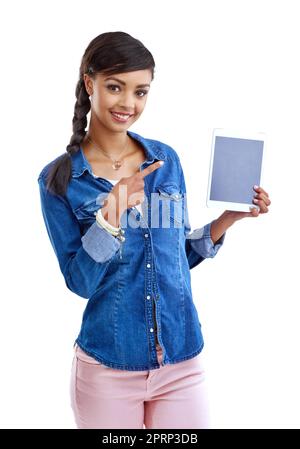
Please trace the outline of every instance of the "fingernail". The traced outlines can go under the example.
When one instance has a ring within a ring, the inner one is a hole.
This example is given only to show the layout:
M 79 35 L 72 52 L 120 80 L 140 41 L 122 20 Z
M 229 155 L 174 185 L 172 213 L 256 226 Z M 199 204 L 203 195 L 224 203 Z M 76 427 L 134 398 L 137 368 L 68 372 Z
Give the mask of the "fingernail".
M 259 186 L 255 185 L 254 186 L 255 189 L 259 188 Z
M 163 165 L 164 163 L 164 161 L 159 161 L 160 165 Z

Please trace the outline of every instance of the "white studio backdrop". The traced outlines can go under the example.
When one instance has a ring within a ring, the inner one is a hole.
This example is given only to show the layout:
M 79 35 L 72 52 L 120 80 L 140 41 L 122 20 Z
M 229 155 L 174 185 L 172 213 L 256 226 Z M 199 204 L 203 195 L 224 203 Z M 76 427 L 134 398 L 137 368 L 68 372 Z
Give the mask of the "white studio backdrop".
M 224 244 L 214 259 L 207 259 L 191 271 L 194 296 L 204 334 L 207 375 L 214 428 L 300 428 L 299 294 L 298 257 L 300 247 L 298 234 L 299 220 L 299 85 L 300 73 L 298 43 L 300 39 L 298 1 L 237 0 L 177 1 L 151 2 L 146 1 L 110 2 L 73 0 L 60 2 L 12 1 L 0 6 L 2 67 L 1 122 L 3 126 L 1 160 L 2 209 L 2 282 L 0 323 L 1 341 L 0 428 L 75 428 L 69 397 L 69 383 L 74 341 L 78 333 L 86 300 L 75 295 L 67 289 L 45 229 L 41 213 L 37 177 L 42 168 L 65 150 L 70 138 L 75 98 L 75 90 L 81 58 L 88 43 L 98 34 L 108 31 L 124 31 L 141 40 L 154 56 L 156 69 L 145 112 L 131 130 L 171 145 L 180 156 L 187 184 L 189 213 L 192 229 L 200 227 L 221 215 L 223 209 L 207 209 L 205 205 L 212 129 L 216 127 L 243 128 L 266 132 L 268 139 L 262 187 L 268 192 L 272 202 L 268 214 L 241 220 L 228 229 Z

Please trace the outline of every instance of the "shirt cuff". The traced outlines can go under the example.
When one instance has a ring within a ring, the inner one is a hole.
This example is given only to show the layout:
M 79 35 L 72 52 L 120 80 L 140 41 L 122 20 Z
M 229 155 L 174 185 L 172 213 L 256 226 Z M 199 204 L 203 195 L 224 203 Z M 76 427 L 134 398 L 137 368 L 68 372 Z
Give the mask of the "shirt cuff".
M 83 248 L 90 256 L 94 260 L 99 263 L 103 263 L 111 259 L 119 249 L 121 245 L 120 241 L 106 230 L 102 228 L 95 221 L 81 239 Z
M 196 229 L 187 237 L 192 240 L 190 240 L 191 247 L 199 254 L 205 258 L 213 258 L 217 253 L 223 243 L 225 238 L 226 232 L 220 237 L 218 241 L 214 244 L 211 238 L 211 226 L 212 222 L 207 224 L 202 228 Z

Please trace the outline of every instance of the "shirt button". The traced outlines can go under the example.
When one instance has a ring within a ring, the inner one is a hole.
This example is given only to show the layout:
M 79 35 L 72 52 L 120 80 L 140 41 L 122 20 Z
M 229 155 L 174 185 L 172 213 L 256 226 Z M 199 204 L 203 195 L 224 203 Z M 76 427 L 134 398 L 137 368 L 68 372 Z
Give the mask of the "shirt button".
M 148 236 L 147 232 L 146 234 L 143 235 L 147 238 Z
M 150 328 L 150 332 L 153 332 L 155 330 L 152 328 Z
M 147 264 L 147 268 L 150 268 L 152 266 L 149 264 Z
M 150 299 L 152 297 L 149 295 L 147 295 L 147 299 Z

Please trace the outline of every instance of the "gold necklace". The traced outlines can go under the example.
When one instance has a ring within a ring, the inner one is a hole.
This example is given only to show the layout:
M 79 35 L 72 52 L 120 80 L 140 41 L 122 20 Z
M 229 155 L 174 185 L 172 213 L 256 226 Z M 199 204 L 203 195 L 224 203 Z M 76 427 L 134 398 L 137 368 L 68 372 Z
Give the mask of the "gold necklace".
M 119 170 L 119 169 L 123 164 L 123 160 L 117 159 L 113 159 L 107 152 L 99 147 L 90 137 L 91 136 L 87 136 L 87 140 L 94 145 L 101 151 L 109 158 L 113 161 L 112 168 L 115 170 Z M 119 158 L 122 153 L 128 148 L 129 143 L 129 139 L 127 137 L 127 142 L 125 147 L 124 148 L 120 153 L 118 156 L 118 158 Z

